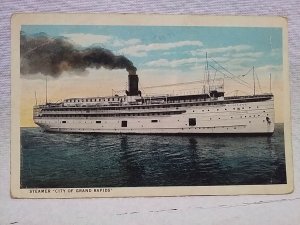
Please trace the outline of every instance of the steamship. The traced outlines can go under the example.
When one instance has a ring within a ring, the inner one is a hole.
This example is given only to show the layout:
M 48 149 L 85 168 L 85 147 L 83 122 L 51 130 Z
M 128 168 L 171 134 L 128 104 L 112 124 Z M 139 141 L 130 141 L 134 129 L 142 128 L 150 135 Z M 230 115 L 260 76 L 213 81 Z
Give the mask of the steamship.
M 128 80 L 128 89 L 122 96 L 116 95 L 106 97 L 72 98 L 66 99 L 58 103 L 48 103 L 34 106 L 33 111 L 33 121 L 45 131 L 56 132 L 87 132 L 110 133 L 165 134 L 272 134 L 274 131 L 274 96 L 270 92 L 269 94 L 234 96 L 224 97 L 224 87 L 210 86 L 197 94 L 167 95 L 143 96 L 139 88 L 139 79 L 135 71 L 129 71 Z

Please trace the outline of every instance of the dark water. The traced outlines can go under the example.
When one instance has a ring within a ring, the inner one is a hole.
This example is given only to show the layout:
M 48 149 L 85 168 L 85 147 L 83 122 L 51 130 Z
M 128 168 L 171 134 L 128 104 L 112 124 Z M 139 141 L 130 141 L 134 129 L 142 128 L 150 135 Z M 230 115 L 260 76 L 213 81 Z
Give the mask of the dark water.
M 284 150 L 283 124 L 277 124 L 273 136 L 269 137 L 263 136 L 232 136 L 228 137 L 190 136 L 131 135 L 74 134 L 44 133 L 38 128 L 21 128 L 21 188 L 94 187 L 122 187 L 145 186 L 164 186 L 215 185 L 227 185 L 278 184 L 286 183 L 285 159 Z

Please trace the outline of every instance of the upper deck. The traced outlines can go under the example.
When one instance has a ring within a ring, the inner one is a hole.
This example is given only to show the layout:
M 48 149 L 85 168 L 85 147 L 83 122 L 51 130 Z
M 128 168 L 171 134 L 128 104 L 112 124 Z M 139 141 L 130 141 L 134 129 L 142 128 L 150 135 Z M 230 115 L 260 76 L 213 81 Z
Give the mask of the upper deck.
M 120 99 L 124 98 L 125 101 L 120 101 L 118 102 L 114 101 L 112 105 L 108 100 L 106 104 L 102 104 L 95 98 L 88 98 L 92 104 L 86 104 L 82 98 L 82 102 L 78 99 L 72 99 L 74 100 L 73 104 L 65 104 L 65 101 L 60 103 L 49 103 L 42 105 L 38 105 L 33 108 L 38 109 L 43 109 L 47 111 L 63 111 L 68 109 L 72 111 L 76 110 L 84 109 L 113 110 L 120 109 L 124 110 L 137 109 L 169 108 L 173 107 L 209 105 L 215 105 L 235 103 L 240 103 L 253 102 L 264 101 L 269 100 L 273 98 L 273 94 L 251 95 L 241 96 L 217 97 L 219 98 L 212 97 L 206 94 L 199 95 L 193 95 L 171 96 L 161 96 L 143 97 L 139 97 L 135 99 L 130 101 L 126 101 L 126 95 L 125 97 L 120 97 Z M 95 101 L 92 99 L 96 99 Z

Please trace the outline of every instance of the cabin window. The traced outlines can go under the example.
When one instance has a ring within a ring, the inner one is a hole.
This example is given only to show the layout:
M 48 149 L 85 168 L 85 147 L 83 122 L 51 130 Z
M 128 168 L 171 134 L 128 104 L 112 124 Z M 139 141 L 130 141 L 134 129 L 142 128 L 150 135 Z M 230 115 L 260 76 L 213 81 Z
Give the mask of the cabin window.
M 96 123 L 101 123 L 101 121 L 96 121 Z
M 189 126 L 195 126 L 196 124 L 196 118 L 189 118 Z
M 121 123 L 121 127 L 127 127 L 127 121 L 122 121 Z
M 66 121 L 62 121 L 62 123 L 66 123 Z
M 157 123 L 159 121 L 157 120 L 151 120 L 152 123 Z

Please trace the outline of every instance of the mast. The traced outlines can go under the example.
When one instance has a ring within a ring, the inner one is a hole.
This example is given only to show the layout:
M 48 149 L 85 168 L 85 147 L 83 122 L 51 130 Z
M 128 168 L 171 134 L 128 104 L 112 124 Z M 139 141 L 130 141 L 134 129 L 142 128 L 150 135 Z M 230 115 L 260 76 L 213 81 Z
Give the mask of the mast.
M 270 82 L 269 86 L 270 90 L 270 93 L 272 93 L 272 87 L 271 76 L 271 72 L 270 75 Z
M 253 85 L 254 91 L 254 96 L 255 94 L 255 76 L 254 65 L 252 69 L 253 73 L 253 77 L 254 87 Z
M 206 51 L 206 65 L 207 79 L 208 87 L 208 91 L 210 91 L 210 78 L 208 65 L 208 61 L 207 57 L 208 59 L 207 53 Z
M 35 106 L 37 106 L 37 99 L 36 90 L 35 93 Z
M 45 101 L 47 105 L 48 101 L 47 100 L 47 74 L 46 76 L 46 91 L 45 95 L 46 95 L 45 97 L 46 101 Z

